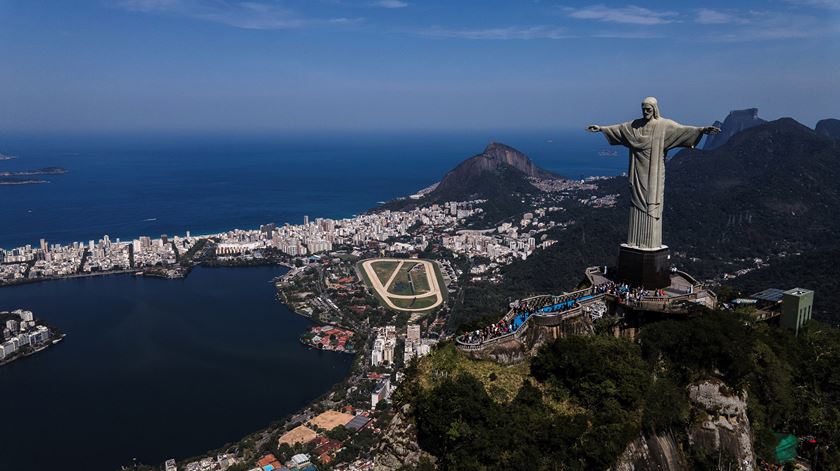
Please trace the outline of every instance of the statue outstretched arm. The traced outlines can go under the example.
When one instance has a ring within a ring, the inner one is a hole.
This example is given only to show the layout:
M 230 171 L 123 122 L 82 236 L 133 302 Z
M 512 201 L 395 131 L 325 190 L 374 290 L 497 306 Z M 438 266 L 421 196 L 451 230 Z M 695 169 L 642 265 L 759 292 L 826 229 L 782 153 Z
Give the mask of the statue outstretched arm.
M 590 125 L 585 129 L 590 132 L 600 132 L 602 131 L 600 126 L 596 125 Z
M 713 126 L 707 126 L 702 129 L 703 134 L 708 134 L 712 135 L 717 134 L 721 132 L 721 129 L 717 127 Z

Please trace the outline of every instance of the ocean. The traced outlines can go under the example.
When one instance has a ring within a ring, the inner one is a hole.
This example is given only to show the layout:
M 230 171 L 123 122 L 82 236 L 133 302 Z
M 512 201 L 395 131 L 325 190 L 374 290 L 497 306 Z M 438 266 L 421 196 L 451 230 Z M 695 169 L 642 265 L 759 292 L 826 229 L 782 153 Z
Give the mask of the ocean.
M 254 134 L 0 135 L 0 153 L 18 156 L 16 160 L 0 161 L 0 170 L 20 170 L 60 165 L 70 173 L 44 176 L 49 184 L 0 187 L 0 247 L 8 249 L 25 244 L 37 245 L 42 237 L 52 244 L 98 239 L 107 234 L 114 240 L 150 236 L 212 233 L 235 228 L 256 228 L 263 223 L 302 223 L 303 216 L 339 218 L 353 216 L 389 199 L 410 194 L 439 180 L 444 173 L 466 158 L 481 152 L 490 141 L 504 142 L 526 153 L 540 166 L 572 178 L 594 175 L 616 175 L 626 170 L 626 158 L 598 156 L 598 151 L 607 147 L 601 136 L 581 132 L 493 132 L 372 134 L 280 135 Z
M 157 466 L 169 457 L 183 459 L 232 442 L 300 409 L 346 376 L 352 361 L 351 355 L 308 350 L 296 339 L 310 324 L 277 301 L 269 280 L 284 270 L 276 267 L 199 269 L 183 280 L 146 279 L 125 275 L 63 280 L 0 288 L 0 310 L 26 308 L 68 334 L 62 343 L 0 369 L 0 389 L 8 400 L 0 433 L 0 469 L 31 469 L 48 463 L 69 469 L 110 470 L 136 460 Z M 304 217 L 347 218 L 395 197 L 408 195 L 433 183 L 462 160 L 481 152 L 490 141 L 504 142 L 525 152 L 540 166 L 566 176 L 615 175 L 625 170 L 627 159 L 598 156 L 604 139 L 581 131 L 576 133 L 524 132 L 286 135 L 227 134 L 39 135 L 0 135 L 0 153 L 19 158 L 0 162 L 0 171 L 60 166 L 70 173 L 44 176 L 51 184 L 0 187 L 0 247 L 8 249 L 45 239 L 52 243 L 135 237 L 210 233 L 236 228 L 255 228 L 264 223 L 302 223 Z

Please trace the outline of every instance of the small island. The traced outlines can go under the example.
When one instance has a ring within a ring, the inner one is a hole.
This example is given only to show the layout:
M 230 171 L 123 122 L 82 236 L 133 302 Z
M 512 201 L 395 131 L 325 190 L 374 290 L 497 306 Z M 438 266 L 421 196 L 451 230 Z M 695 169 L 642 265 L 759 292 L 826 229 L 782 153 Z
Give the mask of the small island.
M 12 178 L 6 178 L 0 177 L 0 185 L 20 185 L 37 184 L 41 184 L 50 183 L 46 180 L 36 179 L 26 178 L 28 179 Z
M 0 366 L 8 364 L 17 359 L 37 353 L 62 340 L 64 335 L 56 329 L 47 325 L 41 321 L 36 319 L 31 311 L 19 309 L 12 311 L 0 311 L 0 322 L 3 326 L 2 339 L 0 346 Z
M 41 175 L 57 175 L 67 173 L 67 170 L 61 167 L 45 167 L 32 170 L 12 171 L 0 171 L 0 185 L 18 185 L 41 184 L 49 183 L 49 181 L 38 178 L 32 178 L 30 177 Z M 7 156 L 0 154 L 0 160 L 10 160 L 16 157 Z
M 67 173 L 67 170 L 61 167 L 45 167 L 37 169 L 32 170 L 12 171 L 0 171 L 0 177 L 16 177 L 23 176 L 46 175 L 64 174 Z
M 4 154 L 0 154 L 0 161 L 11 160 L 15 159 L 17 157 L 5 155 Z

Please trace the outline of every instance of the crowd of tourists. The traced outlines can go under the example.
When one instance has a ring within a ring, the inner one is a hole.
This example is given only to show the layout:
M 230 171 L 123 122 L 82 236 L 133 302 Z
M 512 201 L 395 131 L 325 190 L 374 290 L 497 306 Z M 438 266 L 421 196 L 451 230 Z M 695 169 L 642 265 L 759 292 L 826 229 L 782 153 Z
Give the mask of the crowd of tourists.
M 463 333 L 461 337 L 462 342 L 475 345 L 516 332 L 528 319 L 532 315 L 536 313 L 556 313 L 570 310 L 577 306 L 579 300 L 584 299 L 600 294 L 609 294 L 617 297 L 620 302 L 627 304 L 637 304 L 644 300 L 651 301 L 664 301 L 669 295 L 662 289 L 645 290 L 639 287 L 633 287 L 626 283 L 616 283 L 612 281 L 607 281 L 592 287 L 591 294 L 580 298 L 570 298 L 558 303 L 552 298 L 537 298 L 517 301 L 511 304 L 511 308 L 517 313 L 508 320 L 504 319 L 480 329 Z M 694 286 L 689 286 L 685 294 L 691 294 Z
M 470 344 L 481 344 L 487 341 L 515 332 L 515 329 L 513 321 L 506 321 L 503 319 L 498 322 L 485 327 L 481 329 L 477 329 L 466 333 L 462 336 L 462 342 Z
M 576 299 L 572 299 L 559 303 L 540 301 L 533 299 L 528 300 L 521 300 L 514 303 L 513 308 L 517 313 L 509 320 L 503 319 L 495 323 L 480 329 L 464 333 L 462 337 L 462 342 L 470 344 L 480 344 L 493 339 L 506 335 L 514 333 L 526 322 L 531 315 L 542 312 L 547 313 L 549 312 L 554 313 L 567 311 L 573 308 L 577 305 Z
M 599 294 L 604 293 L 613 295 L 619 298 L 619 301 L 628 304 L 638 303 L 644 300 L 662 300 L 668 296 L 666 292 L 662 289 L 646 290 L 640 287 L 633 287 L 625 283 L 617 283 L 610 281 L 598 285 L 593 288 L 593 294 Z

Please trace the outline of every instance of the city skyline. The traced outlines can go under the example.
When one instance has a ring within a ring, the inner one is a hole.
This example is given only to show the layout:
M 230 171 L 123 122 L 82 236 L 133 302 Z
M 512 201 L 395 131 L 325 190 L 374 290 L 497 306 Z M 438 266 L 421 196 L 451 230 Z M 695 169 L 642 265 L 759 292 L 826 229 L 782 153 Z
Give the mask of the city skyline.
M 685 122 L 710 123 L 732 109 L 758 107 L 769 120 L 789 115 L 810 126 L 834 113 L 831 104 L 840 101 L 838 49 L 840 3 L 832 0 L 796 0 L 740 3 L 708 2 L 700 6 L 662 6 L 647 2 L 594 4 L 541 2 L 417 2 L 398 0 L 363 1 L 97 0 L 54 4 L 0 0 L 0 58 L 6 71 L 0 79 L 0 127 L 7 131 L 210 130 L 403 130 L 422 129 L 575 128 L 596 118 L 616 123 L 635 116 L 640 99 L 651 94 L 661 99 L 663 115 Z

